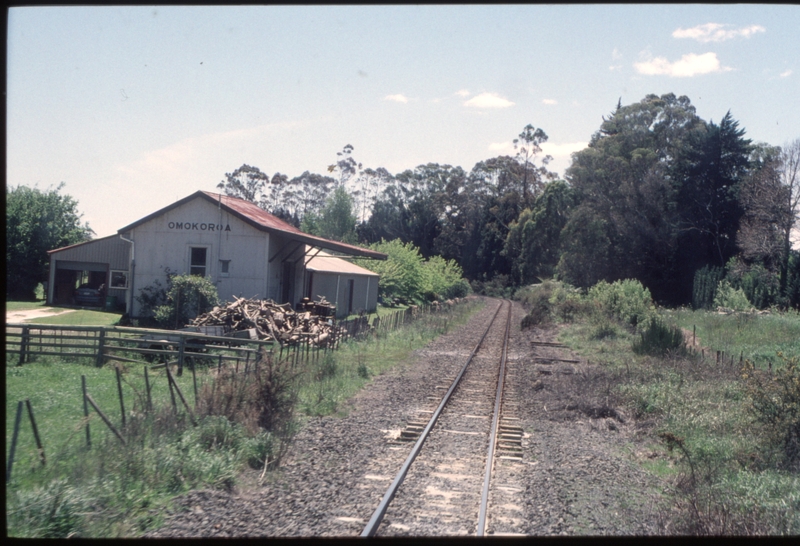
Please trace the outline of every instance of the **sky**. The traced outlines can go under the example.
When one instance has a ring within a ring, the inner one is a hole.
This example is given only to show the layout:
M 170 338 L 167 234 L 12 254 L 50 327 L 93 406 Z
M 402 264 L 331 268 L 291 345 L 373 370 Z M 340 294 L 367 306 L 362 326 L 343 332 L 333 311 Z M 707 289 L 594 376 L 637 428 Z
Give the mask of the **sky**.
M 625 105 L 641 101 L 647 94 L 688 96 L 701 118 L 718 123 L 729 110 L 751 140 L 779 146 L 800 136 L 800 6 L 790 5 L 626 5 L 256 6 L 14 7 L 8 11 L 7 86 L 7 185 L 54 188 L 61 182 L 99 238 L 199 190 L 214 191 L 227 174 L 247 163 L 270 175 L 278 172 L 294 177 L 307 170 L 324 175 L 347 143 L 353 146 L 352 156 L 365 167 L 384 168 L 395 174 L 428 162 L 460 166 L 469 172 L 477 162 L 501 155 L 514 155 L 513 141 L 529 123 L 549 136 L 542 152 L 554 156 L 549 168 L 563 176 L 571 153 L 582 149 L 620 100 Z

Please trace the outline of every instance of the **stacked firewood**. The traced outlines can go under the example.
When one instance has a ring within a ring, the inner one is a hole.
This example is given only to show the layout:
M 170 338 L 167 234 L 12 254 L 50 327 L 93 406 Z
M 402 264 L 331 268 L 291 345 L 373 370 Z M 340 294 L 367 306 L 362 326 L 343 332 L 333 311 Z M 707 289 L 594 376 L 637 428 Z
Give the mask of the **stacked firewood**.
M 304 304 L 305 311 L 294 311 L 290 304 L 278 304 L 270 300 L 235 298 L 235 301 L 222 306 L 215 307 L 210 311 L 195 318 L 192 322 L 191 326 L 224 326 L 225 335 L 263 340 L 275 340 L 282 345 L 308 341 L 314 345 L 324 346 L 332 342 L 334 327 L 332 317 L 334 308 L 324 300 Z

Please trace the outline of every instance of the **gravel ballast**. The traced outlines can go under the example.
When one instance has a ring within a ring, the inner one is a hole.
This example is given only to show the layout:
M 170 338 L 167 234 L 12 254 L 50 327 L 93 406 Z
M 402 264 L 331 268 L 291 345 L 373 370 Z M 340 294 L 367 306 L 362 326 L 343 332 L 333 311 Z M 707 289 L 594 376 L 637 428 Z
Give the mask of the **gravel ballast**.
M 395 440 L 405 425 L 433 407 L 433 398 L 444 394 L 440 387 L 450 384 L 498 307 L 499 300 L 487 299 L 485 306 L 472 315 L 468 323 L 415 352 L 408 362 L 376 378 L 352 400 L 346 417 L 312 418 L 298 434 L 280 469 L 270 473 L 262 486 L 258 486 L 258 471 L 247 471 L 233 491 L 201 490 L 177 497 L 163 527 L 145 535 L 151 538 L 359 536 L 414 443 L 398 444 Z M 591 367 L 584 362 L 570 363 L 562 360 L 578 360 L 565 349 L 532 345 L 531 341 L 555 342 L 556 329 L 519 330 L 524 311 L 517 303 L 513 311 L 507 387 L 518 402 L 515 412 L 524 431 L 522 462 L 499 461 L 493 479 L 491 502 L 487 534 L 564 535 L 652 534 L 659 532 L 654 502 L 663 484 L 635 465 L 635 426 L 621 411 L 610 417 L 594 417 L 585 409 L 594 403 L 592 390 L 585 377 L 591 377 Z M 401 531 L 404 523 L 383 520 L 388 535 L 392 526 Z

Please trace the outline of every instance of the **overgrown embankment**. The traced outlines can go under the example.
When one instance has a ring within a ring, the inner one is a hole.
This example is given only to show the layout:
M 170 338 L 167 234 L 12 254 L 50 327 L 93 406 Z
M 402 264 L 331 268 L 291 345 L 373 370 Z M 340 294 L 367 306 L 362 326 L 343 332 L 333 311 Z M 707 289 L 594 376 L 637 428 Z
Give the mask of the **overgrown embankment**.
M 800 372 L 797 367 L 800 356 L 800 317 L 794 314 L 766 315 L 733 313 L 725 315 L 704 311 L 668 311 L 654 307 L 648 293 L 637 281 L 623 281 L 611 284 L 602 283 L 583 293 L 561 283 L 548 282 L 523 289 L 517 296 L 531 309 L 522 323 L 527 326 L 560 324 L 559 340 L 599 367 L 602 382 L 610 395 L 610 402 L 636 418 L 641 441 L 648 447 L 639 464 L 667 481 L 671 485 L 659 510 L 662 532 L 673 534 L 800 534 Z M 691 347 L 691 333 L 694 329 L 697 349 Z

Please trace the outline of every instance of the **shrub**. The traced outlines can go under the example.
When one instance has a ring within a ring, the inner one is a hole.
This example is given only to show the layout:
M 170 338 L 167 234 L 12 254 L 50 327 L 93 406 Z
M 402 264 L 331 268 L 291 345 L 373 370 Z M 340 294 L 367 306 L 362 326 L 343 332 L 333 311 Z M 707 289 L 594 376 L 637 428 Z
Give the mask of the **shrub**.
M 549 321 L 551 306 L 550 300 L 557 283 L 551 280 L 547 280 L 541 283 L 520 288 L 515 295 L 515 298 L 519 300 L 524 306 L 530 309 L 521 322 L 521 329 L 530 328 Z
M 194 275 L 174 275 L 168 278 L 168 287 L 166 291 L 166 303 L 155 308 L 154 313 L 155 320 L 162 328 L 179 328 L 189 323 L 191 319 L 212 309 L 219 304 L 219 300 L 216 287 L 210 279 Z
M 765 426 L 770 445 L 780 447 L 786 465 L 795 470 L 800 470 L 800 359 L 796 357 L 788 358 L 778 351 L 778 356 L 783 364 L 772 374 L 756 370 L 752 362 L 747 360 L 743 366 L 742 377 L 746 383 L 746 389 L 750 402 L 749 409 L 757 421 Z
M 445 300 L 457 297 L 465 297 L 469 292 L 469 285 L 463 277 L 463 269 L 453 260 L 448 261 L 439 256 L 431 256 L 423 265 L 423 269 L 425 273 L 425 291 L 431 293 L 434 297 L 434 299 Z
M 608 316 L 628 325 L 635 327 L 653 315 L 655 309 L 650 292 L 638 280 L 628 279 L 614 282 L 610 284 L 605 281 L 601 281 L 589 289 L 588 298 L 598 303 L 603 312 Z
M 386 300 L 402 299 L 407 302 L 414 302 L 421 303 L 425 293 L 427 276 L 423 263 L 423 259 L 417 248 L 411 243 L 404 243 L 398 239 L 390 241 L 384 241 L 370 245 L 371 249 L 388 254 L 388 258 L 384 261 L 374 260 L 364 266 L 381 276 L 379 282 L 379 296 Z
M 747 265 L 737 258 L 732 258 L 727 265 L 728 271 L 726 278 L 733 288 L 741 289 L 749 302 L 758 309 L 765 309 L 780 302 L 781 298 L 778 274 L 767 269 L 762 264 Z
M 718 308 L 720 307 L 734 310 L 735 311 L 745 311 L 752 310 L 753 307 L 741 288 L 734 289 L 726 279 L 719 282 L 714 299 L 714 306 Z
M 724 278 L 724 268 L 711 266 L 707 265 L 695 272 L 693 287 L 692 305 L 694 309 L 708 309 L 712 307 L 718 284 Z
M 661 356 L 671 352 L 676 352 L 680 350 L 684 347 L 684 340 L 682 331 L 678 327 L 664 324 L 661 320 L 652 316 L 643 330 L 639 339 L 634 340 L 632 348 L 633 352 L 637 354 L 645 354 L 655 356 Z

